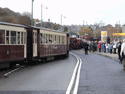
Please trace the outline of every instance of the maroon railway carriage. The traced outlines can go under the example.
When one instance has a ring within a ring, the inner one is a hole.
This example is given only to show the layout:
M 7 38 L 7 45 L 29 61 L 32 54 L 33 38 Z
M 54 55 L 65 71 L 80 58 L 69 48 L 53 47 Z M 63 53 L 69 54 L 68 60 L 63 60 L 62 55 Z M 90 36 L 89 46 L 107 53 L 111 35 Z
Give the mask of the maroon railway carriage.
M 70 50 L 75 49 L 81 49 L 82 48 L 81 43 L 81 39 L 79 38 L 72 38 L 71 36 L 70 41 Z
M 28 37 L 32 37 L 33 40 L 32 41 L 30 40 L 26 40 L 29 41 L 28 44 L 30 41 L 29 47 L 32 47 L 31 50 L 28 49 L 30 53 L 29 55 L 30 55 L 28 59 L 28 61 L 36 60 L 41 59 L 45 59 L 45 60 L 49 57 L 65 56 L 67 57 L 69 53 L 69 35 L 66 33 L 55 30 L 40 28 L 38 28 L 34 27 L 33 30 L 30 31 L 28 35 L 31 35 Z
M 69 36 L 68 34 L 57 31 L 46 29 L 44 29 L 33 27 L 23 25 L 15 24 L 10 23 L 0 22 L 0 68 L 3 68 L 8 67 L 16 63 L 24 63 L 19 61 L 24 61 L 24 60 L 29 62 L 30 63 L 35 60 L 37 59 L 38 60 L 42 58 L 46 58 L 52 56 L 68 56 L 69 52 Z
M 27 40 L 26 34 L 27 36 L 26 26 L 22 25 L 8 23 L 0 22 L 0 68 L 3 68 L 8 67 L 12 64 L 14 63 L 9 64 L 11 63 L 9 62 L 13 62 L 16 61 L 16 62 L 20 61 L 24 61 L 24 58 L 27 58 L 26 47 L 27 43 L 26 39 Z

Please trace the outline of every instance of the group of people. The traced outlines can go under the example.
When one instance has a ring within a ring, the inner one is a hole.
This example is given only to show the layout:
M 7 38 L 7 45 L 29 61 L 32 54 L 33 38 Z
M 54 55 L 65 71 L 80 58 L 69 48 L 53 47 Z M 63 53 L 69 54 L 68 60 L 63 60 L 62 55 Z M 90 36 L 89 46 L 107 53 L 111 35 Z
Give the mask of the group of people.
M 88 49 L 91 53 L 91 51 L 95 52 L 93 51 L 97 51 L 97 43 L 96 42 L 92 42 L 91 44 L 91 42 L 87 43 L 87 41 L 83 43 L 83 47 L 85 50 L 85 55 L 89 54 L 88 53 Z
M 125 70 L 125 40 L 124 38 L 122 43 L 120 42 L 119 41 L 118 48 L 118 57 L 120 61 L 118 62 L 122 64 L 123 64 L 123 70 Z
M 104 44 L 100 43 L 98 45 L 99 52 L 101 52 L 101 45 L 103 45 L 104 54 L 105 53 L 109 53 L 109 51 L 111 55 L 112 53 L 113 47 L 113 43 L 112 42 L 110 43 L 104 43 L 106 42 L 102 43 Z
M 91 51 L 95 52 L 93 51 L 97 51 L 97 46 L 99 50 L 100 53 L 101 51 L 101 47 L 103 47 L 104 53 L 109 53 L 109 51 L 111 55 L 113 52 L 112 53 L 113 47 L 113 43 L 101 43 L 101 42 L 97 44 L 96 42 L 90 43 L 84 42 L 83 48 L 85 49 L 85 55 L 89 54 L 88 53 L 88 49 L 91 53 Z M 125 70 L 125 39 L 123 39 L 123 42 L 119 42 L 118 47 L 118 53 L 119 63 L 123 64 L 123 70 Z M 114 49 L 114 55 L 116 53 L 116 49 Z
M 125 70 L 125 39 L 123 39 L 123 43 L 122 43 L 120 47 L 119 45 L 119 54 L 118 52 L 120 61 L 123 65 L 123 70 Z
M 123 64 L 123 70 L 125 70 L 125 39 L 123 39 L 123 43 L 120 41 L 119 40 L 118 47 L 118 53 L 119 63 Z M 105 53 L 111 52 L 109 53 L 112 54 L 113 44 L 114 43 L 103 43 L 104 54 Z M 99 52 L 101 52 L 101 45 L 100 47 L 101 43 L 98 44 Z M 116 53 L 116 49 L 114 47 L 114 55 Z

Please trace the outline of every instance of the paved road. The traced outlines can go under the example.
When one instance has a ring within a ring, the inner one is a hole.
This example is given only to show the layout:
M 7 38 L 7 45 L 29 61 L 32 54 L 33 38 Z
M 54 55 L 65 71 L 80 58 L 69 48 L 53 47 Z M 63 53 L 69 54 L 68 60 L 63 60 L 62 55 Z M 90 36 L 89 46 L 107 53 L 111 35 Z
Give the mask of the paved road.
M 22 93 L 29 94 L 65 94 L 67 88 L 71 79 L 72 74 L 76 65 L 76 59 L 71 55 L 69 55 L 69 58 L 61 60 L 54 61 L 46 63 L 35 65 L 36 66 L 25 67 L 9 75 L 8 78 L 4 78 L 0 79 L 0 94 L 17 94 L 15 93 L 22 94 Z
M 85 55 L 83 50 L 76 50 L 71 52 L 75 53 L 80 56 L 83 62 L 82 63 L 80 79 L 78 91 L 78 94 L 125 94 L 125 71 L 123 70 L 122 69 L 122 65 L 117 62 L 117 61 L 110 58 L 95 54 L 93 54 Z
M 112 54 L 114 53 L 110 54 L 110 53 L 98 52 L 97 51 L 92 53 L 102 55 L 108 57 L 109 57 L 115 60 L 119 61 L 118 54 Z

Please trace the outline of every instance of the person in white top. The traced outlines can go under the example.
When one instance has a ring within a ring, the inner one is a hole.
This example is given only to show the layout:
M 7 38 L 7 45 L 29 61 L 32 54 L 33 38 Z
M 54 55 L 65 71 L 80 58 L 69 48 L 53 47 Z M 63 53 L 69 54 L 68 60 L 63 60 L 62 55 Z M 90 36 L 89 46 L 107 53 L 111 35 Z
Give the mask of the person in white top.
M 106 53 L 110 52 L 109 51 L 109 46 L 107 42 L 106 44 Z
M 122 64 L 123 62 L 123 70 L 125 70 L 125 39 L 123 39 L 123 42 L 121 46 L 121 50 L 120 54 L 123 59 Z

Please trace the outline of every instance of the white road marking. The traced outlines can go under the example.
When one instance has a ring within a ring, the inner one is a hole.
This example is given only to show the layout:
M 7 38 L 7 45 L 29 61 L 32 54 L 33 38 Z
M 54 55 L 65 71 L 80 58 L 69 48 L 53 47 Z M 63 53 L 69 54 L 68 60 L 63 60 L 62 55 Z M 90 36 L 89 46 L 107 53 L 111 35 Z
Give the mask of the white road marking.
M 9 72 L 3 75 L 6 76 L 20 69 L 24 67 L 25 66 L 22 66 Z
M 77 61 L 76 67 L 75 68 L 70 82 L 68 87 L 66 91 L 66 94 L 70 94 L 71 90 L 72 90 L 73 84 L 75 80 L 75 78 L 76 76 L 75 88 L 74 86 L 73 94 L 77 94 L 78 86 L 79 82 L 80 72 L 82 62 L 80 58 L 78 57 L 80 56 L 77 56 L 74 54 L 70 52 L 70 54 L 71 54 L 76 57 Z M 76 74 L 76 73 L 78 69 L 77 78 L 76 75 Z M 80 68 L 78 68 L 78 67 L 79 67 Z
M 79 82 L 80 75 L 80 71 L 82 63 L 82 60 L 78 57 L 80 61 L 80 63 L 77 75 L 76 81 L 74 89 L 73 94 L 77 94 Z

